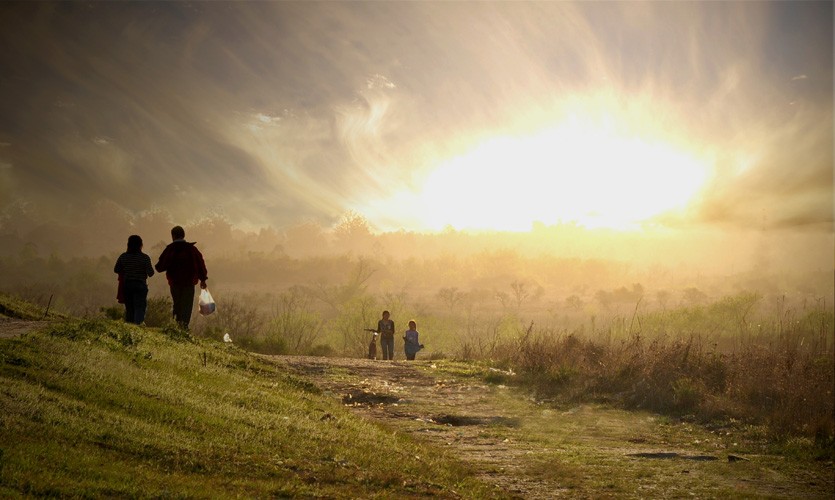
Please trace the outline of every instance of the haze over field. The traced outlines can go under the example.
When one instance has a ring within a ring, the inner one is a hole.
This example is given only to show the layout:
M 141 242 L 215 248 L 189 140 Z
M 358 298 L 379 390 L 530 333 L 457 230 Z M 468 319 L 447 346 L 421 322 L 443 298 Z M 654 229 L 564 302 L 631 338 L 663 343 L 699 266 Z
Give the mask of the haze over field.
M 148 242 L 164 241 L 171 220 L 192 227 L 209 217 L 249 232 L 275 228 L 275 241 L 291 248 L 294 228 L 307 221 L 330 229 L 350 210 L 366 218 L 373 233 L 466 230 L 555 232 L 536 247 L 575 256 L 680 260 L 756 262 L 765 247 L 787 265 L 827 271 L 833 266 L 833 15 L 831 2 L 535 2 L 394 2 L 6 3 L 0 4 L 0 230 L 5 254 L 25 241 L 39 242 L 41 252 L 62 251 L 48 236 L 64 225 L 68 238 L 98 242 L 99 254 L 120 250 L 127 235 L 140 229 Z M 249 240 L 220 238 L 214 249 Z

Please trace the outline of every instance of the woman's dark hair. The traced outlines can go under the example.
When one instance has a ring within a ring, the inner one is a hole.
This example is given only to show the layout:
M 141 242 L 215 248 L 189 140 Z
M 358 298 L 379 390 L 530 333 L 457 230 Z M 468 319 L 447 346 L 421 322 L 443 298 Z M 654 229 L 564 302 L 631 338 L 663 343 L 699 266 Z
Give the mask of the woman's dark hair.
M 132 235 L 128 237 L 127 250 L 129 252 L 137 252 L 141 251 L 143 244 L 141 237 L 137 235 Z

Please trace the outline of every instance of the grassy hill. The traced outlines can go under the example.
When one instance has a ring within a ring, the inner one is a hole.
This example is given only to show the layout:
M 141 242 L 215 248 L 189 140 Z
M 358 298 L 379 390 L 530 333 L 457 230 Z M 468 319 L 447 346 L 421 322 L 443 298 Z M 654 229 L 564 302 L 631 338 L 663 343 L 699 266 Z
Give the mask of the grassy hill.
M 0 497 L 27 495 L 97 497 L 410 497 L 490 497 L 489 488 L 469 478 L 469 471 L 444 452 L 357 418 L 316 388 L 266 361 L 226 344 L 196 340 L 175 329 L 148 329 L 106 320 L 81 320 L 67 319 L 21 337 L 0 341 Z
M 4 293 L 0 292 L 0 319 L 16 319 L 34 321 L 32 320 L 57 319 L 65 319 L 66 317 L 62 314 L 57 313 L 53 310 L 48 310 L 45 308 L 41 308 L 29 302 L 17 298 Z

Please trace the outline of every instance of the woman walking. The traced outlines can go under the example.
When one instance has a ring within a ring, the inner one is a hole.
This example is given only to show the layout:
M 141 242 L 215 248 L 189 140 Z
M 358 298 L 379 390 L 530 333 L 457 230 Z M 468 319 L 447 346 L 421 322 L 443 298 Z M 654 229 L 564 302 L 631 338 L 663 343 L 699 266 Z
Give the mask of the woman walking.
M 155 273 L 151 263 L 150 257 L 142 252 L 143 244 L 141 237 L 137 235 L 132 235 L 128 238 L 127 251 L 119 256 L 114 267 L 114 272 L 119 275 L 121 294 L 125 307 L 125 321 L 129 323 L 140 324 L 144 322 L 147 305 L 148 286 L 146 280 Z

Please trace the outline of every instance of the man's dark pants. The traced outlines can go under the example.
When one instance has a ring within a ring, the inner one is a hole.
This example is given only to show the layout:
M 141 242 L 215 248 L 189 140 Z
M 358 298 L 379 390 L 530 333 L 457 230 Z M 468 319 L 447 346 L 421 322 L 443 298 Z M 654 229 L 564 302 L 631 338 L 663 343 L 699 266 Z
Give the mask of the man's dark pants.
M 183 328 L 188 329 L 189 323 L 193 308 L 195 289 L 194 285 L 181 286 L 169 285 L 173 303 L 173 315 L 178 324 Z

